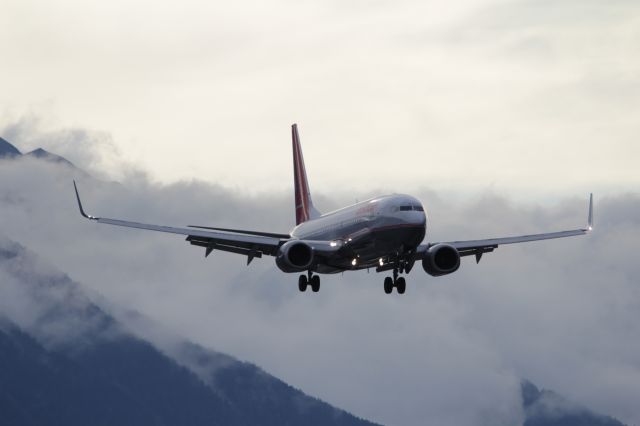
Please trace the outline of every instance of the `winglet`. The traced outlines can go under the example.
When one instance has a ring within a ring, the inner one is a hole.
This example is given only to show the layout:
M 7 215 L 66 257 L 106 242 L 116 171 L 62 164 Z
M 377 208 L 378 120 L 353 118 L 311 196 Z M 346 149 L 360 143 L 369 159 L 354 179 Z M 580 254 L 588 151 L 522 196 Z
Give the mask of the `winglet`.
M 591 192 L 590 196 L 589 205 L 588 220 L 587 231 L 591 231 L 593 228 L 593 195 Z
M 79 209 L 82 216 L 88 219 L 93 220 L 98 219 L 90 215 L 87 215 L 84 210 L 82 205 L 77 187 L 75 180 L 73 182 L 77 200 Z

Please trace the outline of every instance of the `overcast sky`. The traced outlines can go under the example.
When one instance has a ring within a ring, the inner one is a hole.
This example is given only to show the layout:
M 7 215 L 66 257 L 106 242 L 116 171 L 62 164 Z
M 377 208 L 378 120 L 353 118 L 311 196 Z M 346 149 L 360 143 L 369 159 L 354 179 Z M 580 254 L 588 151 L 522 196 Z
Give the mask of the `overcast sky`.
M 640 156 L 640 3 L 633 1 L 461 1 L 451 5 L 426 1 L 388 2 L 123 2 L 45 2 L 4 0 L 0 17 L 0 51 L 4 55 L 0 81 L 0 134 L 24 151 L 41 146 L 63 155 L 99 177 L 124 183 L 123 187 L 85 179 L 80 186 L 88 210 L 98 214 L 173 225 L 200 224 L 287 232 L 293 223 L 290 124 L 298 121 L 315 204 L 324 212 L 380 191 L 410 192 L 423 200 L 431 218 L 430 239 L 451 240 L 557 230 L 585 224 L 588 191 L 596 192 L 596 232 L 590 237 L 501 248 L 477 265 L 466 258 L 459 273 L 434 280 L 417 267 L 409 277 L 405 297 L 384 295 L 381 274 L 357 273 L 326 277 L 319 294 L 298 294 L 295 275 L 280 274 L 270 258 L 257 260 L 247 269 L 243 257 L 217 253 L 204 260 L 202 251 L 187 245 L 180 237 L 106 227 L 80 221 L 68 175 L 34 163 L 0 163 L 1 232 L 24 244 L 76 279 L 114 302 L 139 311 L 183 336 L 254 363 L 309 393 L 372 420 L 399 425 L 423 425 L 426 418 L 439 425 L 514 424 L 519 419 L 518 380 L 524 377 L 629 423 L 640 423 L 637 401 L 640 390 L 640 290 L 637 257 L 640 234 L 637 162 Z
M 3 60 L 0 94 L 1 124 L 5 126 L 37 121 L 42 133 L 77 127 L 103 133 L 125 160 L 135 163 L 163 183 L 193 177 L 248 191 L 269 190 L 291 184 L 290 123 L 299 122 L 312 185 L 318 191 L 338 187 L 408 192 L 427 186 L 449 191 L 490 188 L 513 195 L 541 196 L 636 187 L 640 179 L 635 167 L 640 154 L 640 81 L 640 3 L 634 0 L 526 0 L 396 1 L 184 1 L 62 1 L 4 0 L 0 17 L 0 50 Z M 34 138 L 19 132 L 15 140 L 23 148 L 34 147 Z

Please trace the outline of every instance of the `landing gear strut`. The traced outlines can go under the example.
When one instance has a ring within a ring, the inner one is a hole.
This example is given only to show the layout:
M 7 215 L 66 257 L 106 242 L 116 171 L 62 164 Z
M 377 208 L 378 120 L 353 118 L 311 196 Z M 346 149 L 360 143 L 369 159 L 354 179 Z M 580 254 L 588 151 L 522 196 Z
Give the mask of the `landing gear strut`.
M 391 294 L 395 286 L 399 294 L 404 294 L 406 290 L 406 282 L 404 277 L 398 277 L 399 271 L 397 267 L 393 269 L 393 277 L 386 277 L 384 281 L 384 290 L 386 294 Z M 400 267 L 404 269 L 404 265 Z
M 320 279 L 319 275 L 313 275 L 312 271 L 308 271 L 308 275 L 299 275 L 298 286 L 300 291 L 304 293 L 309 285 L 310 285 L 313 292 L 318 292 L 320 288 Z

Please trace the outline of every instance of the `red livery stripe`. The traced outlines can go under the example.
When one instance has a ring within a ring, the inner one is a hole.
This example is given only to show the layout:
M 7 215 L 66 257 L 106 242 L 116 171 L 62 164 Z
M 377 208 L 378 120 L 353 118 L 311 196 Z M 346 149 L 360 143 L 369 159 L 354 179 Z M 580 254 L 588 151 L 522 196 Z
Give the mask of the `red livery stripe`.
M 300 145 L 299 137 L 296 124 L 292 124 L 292 137 L 294 169 L 295 202 L 296 214 L 296 225 L 297 225 L 310 219 L 309 208 L 310 202 L 308 185 L 304 163 Z

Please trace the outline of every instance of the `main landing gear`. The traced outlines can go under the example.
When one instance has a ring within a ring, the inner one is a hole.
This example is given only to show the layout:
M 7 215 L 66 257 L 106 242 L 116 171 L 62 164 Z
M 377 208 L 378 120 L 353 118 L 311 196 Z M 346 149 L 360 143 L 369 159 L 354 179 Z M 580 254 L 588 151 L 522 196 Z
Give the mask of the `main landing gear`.
M 398 268 L 394 268 L 393 273 L 393 277 L 386 277 L 384 280 L 384 290 L 386 294 L 391 294 L 394 287 L 397 289 L 398 294 L 404 294 L 406 290 L 406 282 L 404 277 L 398 277 Z
M 311 286 L 312 292 L 318 292 L 320 288 L 320 275 L 315 275 L 310 271 L 308 271 L 308 275 L 300 275 L 298 282 L 299 290 L 302 292 L 306 292 L 307 286 Z

